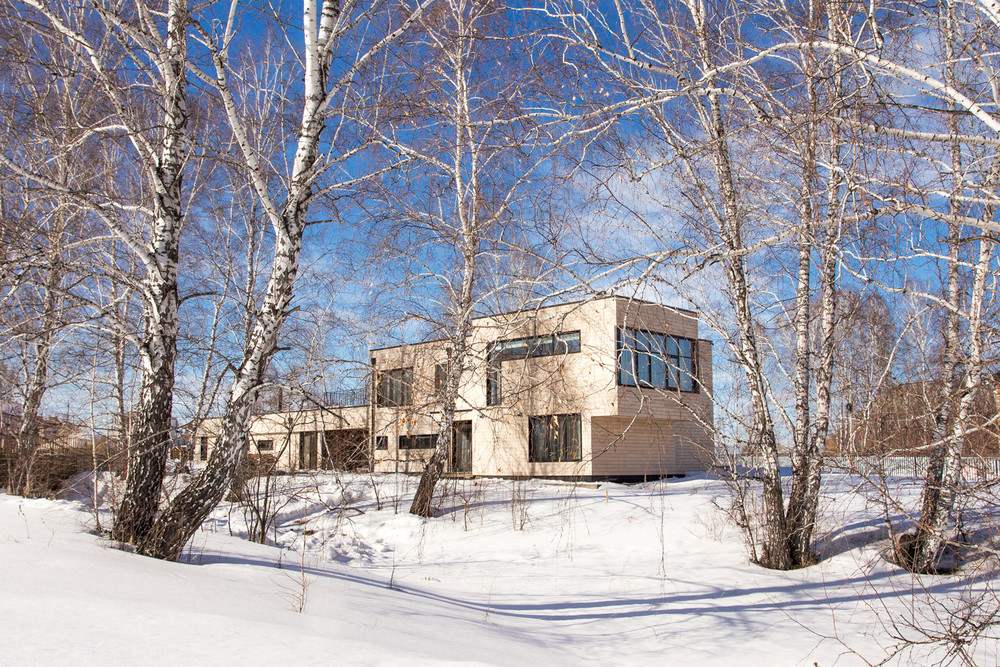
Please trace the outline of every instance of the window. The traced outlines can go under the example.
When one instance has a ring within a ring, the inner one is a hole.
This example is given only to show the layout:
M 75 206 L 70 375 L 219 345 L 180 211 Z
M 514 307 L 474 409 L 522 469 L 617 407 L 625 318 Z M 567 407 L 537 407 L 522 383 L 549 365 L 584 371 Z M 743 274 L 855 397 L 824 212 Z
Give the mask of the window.
M 486 390 L 487 396 L 487 405 L 491 406 L 500 404 L 501 400 L 500 388 L 501 386 L 501 368 L 500 363 L 491 361 L 487 371 L 487 386 Z
M 376 436 L 375 443 L 375 450 L 388 450 L 388 436 Z
M 694 380 L 696 376 L 694 359 L 695 343 L 691 340 L 646 331 L 624 328 L 619 328 L 617 332 L 617 344 L 619 364 L 618 371 L 619 385 L 649 387 L 664 389 L 678 389 L 689 392 L 698 391 Z
M 412 405 L 412 382 L 413 368 L 401 368 L 381 372 L 378 379 L 376 403 L 381 407 L 395 407 Z
M 208 456 L 208 437 L 204 436 L 200 438 L 200 445 L 199 449 L 200 459 L 203 461 L 207 460 Z
M 399 449 L 435 449 L 437 438 L 437 434 L 426 434 L 424 435 L 417 435 L 399 436 Z
M 503 361 L 578 353 L 581 349 L 580 331 L 575 332 L 558 333 L 534 337 L 497 341 L 491 347 L 488 355 L 489 365 L 487 372 L 487 405 L 498 405 L 501 400 L 501 365 Z
M 492 345 L 491 353 L 495 361 L 499 362 L 516 359 L 523 359 L 556 355 L 580 352 L 580 332 L 569 332 L 526 338 L 502 341 L 498 341 Z
M 581 418 L 580 414 L 566 414 L 529 417 L 529 462 L 560 462 L 581 460 Z
M 256 441 L 256 447 L 259 452 L 270 451 L 274 451 L 274 445 L 273 440 L 268 439 L 266 440 L 262 440 Z
M 445 392 L 447 381 L 447 367 L 443 364 L 436 364 L 434 369 L 435 373 L 434 381 L 435 393 L 442 396 Z

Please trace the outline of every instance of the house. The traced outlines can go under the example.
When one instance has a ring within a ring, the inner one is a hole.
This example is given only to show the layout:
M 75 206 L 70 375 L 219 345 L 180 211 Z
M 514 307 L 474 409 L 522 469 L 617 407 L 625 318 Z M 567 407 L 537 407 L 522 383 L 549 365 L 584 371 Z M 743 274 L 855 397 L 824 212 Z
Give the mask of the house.
M 20 407 L 16 405 L 7 403 L 0 403 L 0 455 L 10 455 L 14 451 L 22 421 Z
M 605 298 L 475 318 L 469 340 L 470 360 L 460 383 L 453 448 L 448 465 L 449 474 L 481 476 L 531 476 L 555 478 L 641 480 L 705 469 L 713 462 L 712 344 L 700 337 L 696 312 L 620 297 Z M 251 456 L 272 456 L 287 468 L 364 468 L 379 472 L 420 472 L 434 448 L 441 416 L 441 394 L 450 353 L 448 339 L 371 350 L 370 400 L 361 405 L 330 405 L 315 409 L 255 415 L 250 428 Z M 206 459 L 219 426 L 219 419 L 203 421 L 196 435 L 196 458 Z

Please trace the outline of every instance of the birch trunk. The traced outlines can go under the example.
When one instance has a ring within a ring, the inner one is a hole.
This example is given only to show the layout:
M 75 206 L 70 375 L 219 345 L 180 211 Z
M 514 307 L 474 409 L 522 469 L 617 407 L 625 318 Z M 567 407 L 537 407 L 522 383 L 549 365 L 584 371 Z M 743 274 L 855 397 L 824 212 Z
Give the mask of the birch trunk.
M 177 559 L 186 543 L 231 487 L 244 461 L 251 411 L 271 359 L 276 350 L 281 329 L 290 311 L 310 202 L 313 196 L 321 145 L 321 136 L 330 115 L 330 102 L 335 92 L 330 86 L 330 68 L 341 29 L 354 24 L 354 19 L 340 23 L 341 3 L 337 0 L 322 0 L 318 12 L 313 0 L 303 0 L 304 64 L 304 99 L 296 139 L 296 149 L 284 205 L 279 208 L 271 198 L 267 166 L 251 145 L 234 94 L 229 87 L 226 49 L 216 50 L 208 32 L 202 31 L 204 42 L 212 51 L 215 75 L 202 77 L 220 93 L 226 114 L 248 170 L 257 197 L 270 220 L 275 236 L 273 261 L 265 293 L 249 337 L 244 342 L 242 359 L 235 370 L 233 383 L 217 441 L 206 467 L 161 515 L 149 535 L 139 547 L 142 553 L 159 558 Z M 364 63 L 404 32 L 420 13 L 426 4 L 416 7 L 400 26 L 358 57 L 355 63 L 332 87 L 342 88 L 350 84 Z M 234 24 L 231 18 L 224 41 L 227 45 Z
M 735 181 L 721 102 L 715 89 L 715 81 L 710 79 L 704 85 L 710 90 L 706 95 L 707 109 L 699 113 L 711 144 L 711 155 L 723 208 L 720 229 L 726 256 L 724 262 L 729 294 L 736 321 L 735 353 L 745 375 L 750 392 L 751 425 L 750 448 L 760 462 L 760 479 L 762 486 L 762 516 L 759 521 L 760 539 L 760 564 L 771 569 L 790 569 L 795 561 L 789 546 L 789 532 L 786 518 L 777 443 L 773 422 L 767 401 L 767 390 L 750 299 L 750 291 L 743 236 L 744 213 L 740 209 L 738 190 Z M 712 71 L 710 40 L 705 15 L 705 6 L 700 2 L 691 2 L 690 7 L 697 37 L 701 66 L 704 72 Z
M 949 221 L 948 225 L 944 324 L 941 387 L 931 435 L 931 448 L 922 491 L 921 512 L 915 535 L 902 538 L 897 551 L 900 563 L 916 572 L 928 572 L 934 569 L 940 556 L 936 548 L 942 537 L 935 532 L 944 525 L 950 516 L 952 496 L 944 489 L 945 480 L 960 454 L 961 441 L 954 442 L 948 433 L 954 426 L 954 392 L 958 379 L 959 359 L 961 340 L 961 298 L 960 275 L 961 223 Z M 960 132 L 956 106 L 949 120 L 950 169 L 952 176 L 952 190 L 949 199 L 949 213 L 961 214 L 961 198 L 963 173 L 961 145 L 957 137 Z M 954 8 L 949 2 L 940 8 L 943 46 L 945 53 L 945 84 L 951 86 L 955 83 L 954 54 L 954 37 L 955 23 Z
M 32 462 L 39 443 L 39 411 L 49 383 L 49 363 L 53 336 L 58 325 L 59 313 L 59 300 L 58 293 L 62 277 L 60 250 L 57 246 L 62 242 L 57 236 L 50 250 L 45 278 L 42 288 L 43 296 L 40 330 L 34 339 L 31 369 L 28 379 L 25 398 L 22 408 L 22 419 L 16 440 L 10 485 L 11 493 L 28 497 L 32 494 L 31 479 Z
M 812 255 L 814 243 L 814 210 L 813 199 L 815 195 L 818 106 L 815 79 L 815 60 L 811 52 L 805 52 L 805 61 L 808 113 L 802 153 L 802 171 L 795 315 L 793 324 L 795 334 L 794 357 L 795 371 L 793 380 L 795 416 L 792 451 L 792 477 L 788 503 L 787 518 L 792 559 L 798 565 L 808 564 L 812 558 L 810 541 L 806 535 L 815 516 L 815 508 L 811 506 L 807 493 L 811 471 L 810 461 L 815 458 L 816 443 L 811 437 L 810 418 L 811 396 L 811 342 L 810 338 L 812 275 Z
M 160 69 L 164 94 L 164 127 L 158 158 L 155 163 L 146 165 L 154 185 L 152 241 L 149 254 L 151 262 L 143 288 L 145 307 L 145 331 L 140 352 L 142 367 L 139 405 L 132 415 L 129 461 L 125 490 L 112 532 L 115 539 L 135 544 L 142 543 L 154 522 L 159 505 L 164 470 L 171 443 L 174 376 L 178 327 L 178 298 L 177 269 L 180 235 L 183 225 L 182 190 L 183 171 L 188 155 L 187 127 L 189 118 L 186 87 L 188 10 L 186 0 L 170 0 L 167 9 L 167 30 L 163 65 Z
M 462 281 L 459 295 L 454 306 L 454 323 L 451 340 L 452 349 L 447 370 L 441 422 L 435 448 L 422 473 L 410 510 L 411 514 L 426 517 L 431 516 L 434 490 L 443 473 L 453 446 L 455 417 L 461 378 L 466 369 L 468 336 L 471 332 L 471 322 L 474 296 L 473 291 L 478 254 L 481 206 L 478 182 L 478 155 L 475 148 L 469 102 L 468 73 L 466 69 L 466 59 L 474 45 L 465 4 L 460 2 L 450 13 L 458 22 L 454 41 L 449 44 L 449 60 L 452 64 L 454 95 L 452 102 L 452 121 L 455 140 L 449 176 L 453 179 L 455 188 L 454 213 L 460 221 L 459 239 L 461 244 L 462 266 Z M 470 182 L 465 181 L 466 168 L 470 176 Z
M 800 224 L 808 238 L 800 247 L 795 329 L 796 333 L 796 374 L 794 379 L 796 420 L 793 436 L 793 466 L 788 508 L 788 519 L 793 559 L 799 567 L 813 563 L 812 540 L 819 508 L 819 493 L 822 475 L 822 447 L 826 441 L 829 430 L 836 342 L 835 319 L 838 287 L 839 245 L 841 230 L 842 151 L 839 125 L 835 122 L 826 124 L 830 133 L 824 163 L 834 166 L 829 170 L 825 202 L 827 209 L 825 224 L 817 224 L 818 209 L 813 202 L 819 199 L 820 146 L 819 128 L 831 115 L 838 116 L 844 105 L 842 90 L 842 64 L 840 56 L 833 57 L 832 72 L 824 71 L 812 49 L 802 51 L 807 96 L 808 116 L 803 155 L 803 186 Z M 840 6 L 810 2 L 810 34 L 820 30 L 823 9 L 827 11 L 827 30 L 834 41 L 844 38 L 844 20 Z M 812 277 L 811 273 L 812 255 L 817 248 L 821 265 L 819 285 L 821 292 L 818 315 L 820 340 L 815 362 L 810 338 Z M 822 109 L 819 95 L 821 81 L 827 81 L 829 110 Z M 815 402 L 812 396 L 812 383 L 816 386 Z

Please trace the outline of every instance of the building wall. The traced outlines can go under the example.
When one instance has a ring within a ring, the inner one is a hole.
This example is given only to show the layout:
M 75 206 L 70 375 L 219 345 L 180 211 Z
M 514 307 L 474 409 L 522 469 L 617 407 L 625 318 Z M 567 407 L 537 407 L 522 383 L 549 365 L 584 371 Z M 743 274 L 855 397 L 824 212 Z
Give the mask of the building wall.
M 460 382 L 457 421 L 472 421 L 472 475 L 570 477 L 611 476 L 655 476 L 704 469 L 712 451 L 712 437 L 703 425 L 712 423 L 712 349 L 707 340 L 696 343 L 699 391 L 694 393 L 618 386 L 616 332 L 621 325 L 698 340 L 698 325 L 695 313 L 617 298 L 608 298 L 573 304 L 564 304 L 528 312 L 476 318 L 469 344 L 468 368 Z M 412 368 L 412 404 L 398 407 L 349 408 L 332 411 L 283 412 L 255 417 L 250 432 L 254 439 L 272 439 L 281 464 L 291 468 L 301 467 L 298 434 L 342 428 L 371 428 L 372 442 L 383 442 L 387 447 L 372 449 L 372 460 L 375 471 L 419 473 L 433 449 L 400 449 L 400 436 L 438 434 L 443 409 L 435 389 L 435 366 L 447 362 L 449 341 L 434 341 L 371 351 L 374 381 L 395 369 Z M 506 361 L 500 365 L 501 399 L 497 405 L 486 405 L 490 346 L 497 341 L 579 331 L 580 352 Z M 529 462 L 529 417 L 578 413 L 581 417 L 581 461 Z M 217 433 L 218 420 L 207 420 L 198 435 Z
M 261 454 L 273 455 L 278 459 L 278 466 L 293 469 L 304 467 L 300 457 L 301 434 L 348 429 L 361 429 L 368 430 L 369 410 L 367 406 L 346 408 L 332 408 L 320 410 L 291 411 L 253 416 L 250 427 L 250 453 L 254 455 Z M 221 418 L 203 420 L 196 433 L 194 459 L 198 461 L 207 460 L 201 454 L 202 438 L 206 439 L 210 455 L 221 426 Z M 266 440 L 272 441 L 273 450 L 259 451 L 255 444 Z
M 658 475 L 705 469 L 712 452 L 712 435 L 705 425 L 712 425 L 712 351 L 710 342 L 698 339 L 698 325 L 695 313 L 644 303 L 613 298 L 562 305 L 531 312 L 476 319 L 470 346 L 469 370 L 462 379 L 457 419 L 471 419 L 473 426 L 473 475 L 580 476 Z M 418 471 L 431 450 L 396 450 L 399 435 L 436 433 L 442 409 L 433 396 L 434 365 L 446 361 L 448 342 L 435 342 L 373 351 L 372 355 L 377 372 L 413 366 L 413 406 L 376 409 L 376 432 L 390 435 L 389 449 L 378 465 L 379 470 Z M 617 386 L 616 331 L 619 326 L 648 330 L 696 340 L 698 374 L 701 385 L 696 393 Z M 496 341 L 580 331 L 580 353 L 504 361 L 501 365 L 501 403 L 488 406 L 486 394 L 489 345 Z M 558 414 L 581 414 L 582 456 L 579 462 L 538 463 L 528 461 L 529 417 Z M 625 424 L 635 426 L 626 433 L 623 447 L 607 450 L 607 431 L 619 429 L 613 439 L 621 440 Z M 630 418 L 608 421 L 604 418 L 618 415 Z M 640 417 L 636 425 L 630 417 Z

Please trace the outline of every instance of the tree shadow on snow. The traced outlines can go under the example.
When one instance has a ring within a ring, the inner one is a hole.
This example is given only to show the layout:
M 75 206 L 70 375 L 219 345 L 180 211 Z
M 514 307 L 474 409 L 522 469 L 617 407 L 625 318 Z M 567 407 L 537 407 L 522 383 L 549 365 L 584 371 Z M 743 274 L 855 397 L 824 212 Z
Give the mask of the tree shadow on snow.
M 695 581 L 672 579 L 666 581 L 695 589 L 694 591 L 655 596 L 580 599 L 531 602 L 497 602 L 499 595 L 493 591 L 485 600 L 447 595 L 423 588 L 354 572 L 286 561 L 281 569 L 317 578 L 337 580 L 436 603 L 444 607 L 459 608 L 492 616 L 528 620 L 559 622 L 585 621 L 666 616 L 712 615 L 752 620 L 753 615 L 779 611 L 787 613 L 793 610 L 830 609 L 842 604 L 854 606 L 859 602 L 911 597 L 915 590 L 908 584 L 893 585 L 887 580 L 897 576 L 897 572 L 889 570 L 830 580 L 788 583 L 744 588 L 726 588 Z M 222 564 L 277 568 L 278 561 L 212 552 L 194 555 L 188 562 L 201 566 Z M 992 576 L 988 573 L 976 577 L 942 578 L 919 589 L 922 594 L 946 594 L 954 590 L 967 590 L 969 585 L 989 580 Z M 526 598 L 550 598 L 557 594 L 545 593 Z

